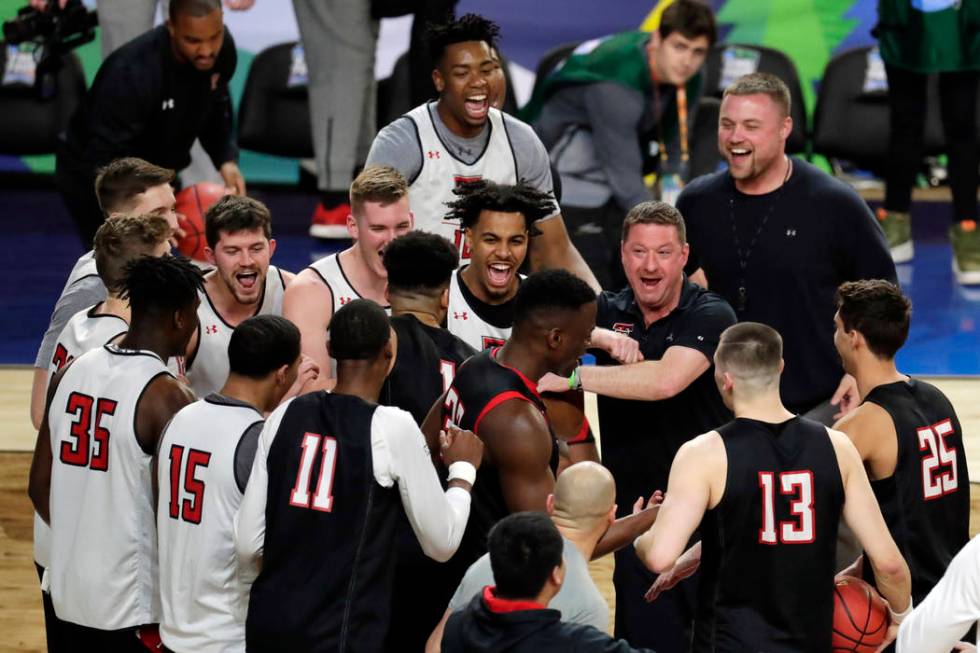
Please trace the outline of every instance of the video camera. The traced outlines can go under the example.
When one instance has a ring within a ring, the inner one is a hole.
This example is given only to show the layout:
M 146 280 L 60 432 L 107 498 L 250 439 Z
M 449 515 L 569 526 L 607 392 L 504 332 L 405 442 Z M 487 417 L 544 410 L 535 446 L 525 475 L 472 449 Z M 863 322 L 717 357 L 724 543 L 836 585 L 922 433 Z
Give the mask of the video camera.
M 7 44 L 36 43 L 35 54 L 36 67 L 35 87 L 43 99 L 50 97 L 54 92 L 56 75 L 61 65 L 62 56 L 76 47 L 94 40 L 98 20 L 96 12 L 88 10 L 80 0 L 67 0 L 64 7 L 60 9 L 58 0 L 48 0 L 47 10 L 39 10 L 29 6 L 19 10 L 16 18 L 2 23 L 4 40 Z

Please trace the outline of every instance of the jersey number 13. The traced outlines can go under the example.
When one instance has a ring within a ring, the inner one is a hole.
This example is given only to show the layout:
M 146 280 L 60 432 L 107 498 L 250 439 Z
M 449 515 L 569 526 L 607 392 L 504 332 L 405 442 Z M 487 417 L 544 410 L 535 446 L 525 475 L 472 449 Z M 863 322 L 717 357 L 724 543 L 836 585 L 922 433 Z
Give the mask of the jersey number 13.
M 784 544 L 801 544 L 812 543 L 815 538 L 815 530 L 813 473 L 808 470 L 775 473 L 771 472 L 759 472 L 759 485 L 762 492 L 762 523 L 759 533 L 759 542 L 767 545 Z M 778 484 L 780 494 L 793 496 L 790 502 L 790 512 L 796 519 L 776 522 L 775 515 L 775 495 Z

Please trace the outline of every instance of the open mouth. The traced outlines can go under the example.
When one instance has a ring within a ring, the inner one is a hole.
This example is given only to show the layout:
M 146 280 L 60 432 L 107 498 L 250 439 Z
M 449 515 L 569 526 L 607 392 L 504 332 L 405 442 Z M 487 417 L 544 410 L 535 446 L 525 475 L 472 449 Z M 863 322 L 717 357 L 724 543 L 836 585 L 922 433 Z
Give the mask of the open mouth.
M 487 270 L 488 280 L 490 285 L 496 287 L 506 287 L 510 282 L 513 277 L 513 266 L 499 263 L 488 264 Z
M 747 159 L 751 153 L 751 151 L 745 148 L 729 148 L 729 153 L 730 157 L 733 162 L 739 161 L 743 161 Z
M 258 280 L 258 273 L 255 271 L 244 271 L 236 274 L 235 278 L 239 285 L 246 290 L 252 290 L 257 286 Z
M 479 120 L 486 118 L 490 104 L 488 95 L 485 93 L 471 96 L 465 99 L 464 106 L 467 116 L 472 119 Z
M 663 279 L 658 277 L 640 277 L 640 281 L 641 285 L 644 289 L 648 291 L 652 291 L 657 290 L 662 283 Z

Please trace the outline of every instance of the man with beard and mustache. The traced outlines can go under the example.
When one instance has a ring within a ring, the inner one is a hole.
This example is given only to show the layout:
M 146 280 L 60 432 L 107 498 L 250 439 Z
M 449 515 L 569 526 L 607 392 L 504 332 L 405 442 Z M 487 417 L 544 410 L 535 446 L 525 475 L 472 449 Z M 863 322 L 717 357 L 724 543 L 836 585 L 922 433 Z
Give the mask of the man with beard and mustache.
M 296 275 L 296 280 L 288 289 L 283 300 L 283 315 L 297 325 L 302 335 L 302 350 L 319 368 L 320 374 L 315 385 L 307 389 L 332 388 L 333 378 L 326 336 L 334 313 L 354 299 L 369 299 L 388 310 L 386 292 L 388 275 L 383 263 L 384 251 L 391 241 L 412 229 L 414 217 L 409 208 L 408 186 L 404 177 L 391 166 L 368 166 L 355 179 L 350 188 L 351 213 L 347 219 L 347 229 L 354 243 L 344 251 L 321 258 Z
M 294 275 L 269 264 L 277 243 L 271 236 L 271 216 L 267 207 L 259 201 L 244 196 L 225 196 L 210 208 L 205 216 L 206 256 L 215 269 L 206 276 L 198 310 L 199 326 L 188 346 L 186 360 L 186 376 L 193 391 L 199 398 L 218 391 L 224 384 L 229 372 L 228 345 L 234 328 L 247 318 L 261 314 L 281 315 L 285 288 Z M 300 371 L 301 377 L 312 372 L 308 363 Z

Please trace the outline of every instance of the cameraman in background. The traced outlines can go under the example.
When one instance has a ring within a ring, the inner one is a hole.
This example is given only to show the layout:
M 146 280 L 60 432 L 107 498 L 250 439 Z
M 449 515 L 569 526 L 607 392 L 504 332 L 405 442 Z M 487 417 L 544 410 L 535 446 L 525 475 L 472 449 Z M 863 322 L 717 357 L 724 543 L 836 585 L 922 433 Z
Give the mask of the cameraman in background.
M 238 152 L 232 129 L 232 106 L 227 84 L 235 71 L 237 56 L 234 41 L 224 25 L 221 0 L 170 0 L 167 23 L 149 31 L 116 50 L 103 62 L 88 93 L 73 116 L 59 146 L 56 161 L 56 182 L 85 246 L 89 245 L 103 217 L 93 188 L 96 169 L 121 156 L 136 156 L 162 167 L 180 170 L 189 165 L 191 145 L 198 138 L 232 194 L 245 194 L 245 183 L 237 164 Z

